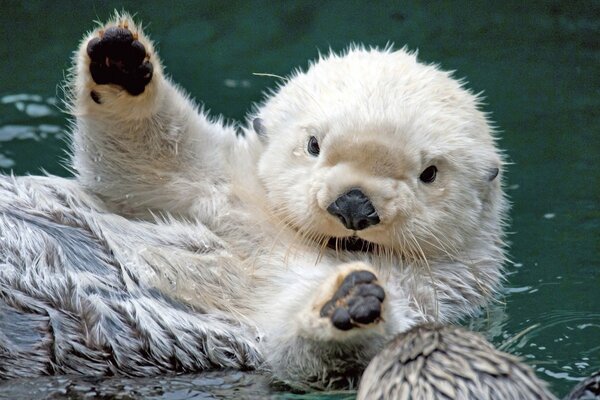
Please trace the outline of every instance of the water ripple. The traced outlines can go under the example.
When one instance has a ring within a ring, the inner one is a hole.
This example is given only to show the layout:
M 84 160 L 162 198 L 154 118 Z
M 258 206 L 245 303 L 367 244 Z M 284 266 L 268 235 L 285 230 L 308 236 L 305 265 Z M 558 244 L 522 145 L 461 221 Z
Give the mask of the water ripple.
M 53 97 L 45 97 L 37 94 L 20 93 L 16 94 L 7 94 L 0 97 L 0 169 L 11 169 L 17 167 L 17 163 L 11 156 L 16 153 L 19 141 L 29 141 L 40 142 L 49 138 L 60 141 L 64 139 L 63 129 L 64 119 L 56 107 L 57 99 Z
M 58 139 L 62 139 L 62 127 L 57 125 L 45 124 L 41 124 L 39 125 L 8 125 L 0 126 L 0 142 L 9 142 L 15 140 L 32 140 L 39 141 L 47 138 L 50 133 Z
M 270 379 L 264 375 L 234 371 L 215 371 L 194 375 L 164 376 L 144 378 L 101 378 L 74 376 L 43 377 L 32 379 L 19 379 L 0 384 L 0 399 L 21 400 L 29 399 L 52 400 L 80 398 L 93 399 L 128 399 L 132 400 L 143 399 L 153 400 L 164 399 L 174 400 L 193 399 L 245 399 L 249 398 L 281 400 L 301 399 L 308 400 L 349 400 L 355 398 L 355 392 L 347 391 L 300 395 L 281 392 L 270 386 Z
M 53 97 L 49 97 L 45 99 L 41 96 L 36 94 L 9 94 L 0 98 L 0 104 L 13 104 L 15 108 L 30 117 L 35 118 L 43 117 L 53 115 L 57 115 L 56 106 L 57 100 Z

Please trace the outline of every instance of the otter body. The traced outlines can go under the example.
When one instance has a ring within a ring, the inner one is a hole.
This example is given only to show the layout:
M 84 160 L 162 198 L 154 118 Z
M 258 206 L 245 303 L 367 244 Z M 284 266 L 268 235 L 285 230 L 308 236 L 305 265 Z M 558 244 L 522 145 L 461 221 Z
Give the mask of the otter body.
M 522 399 L 557 400 L 549 391 L 545 383 L 537 378 L 531 367 L 522 362 L 516 357 L 497 350 L 480 335 L 459 327 L 447 326 L 423 325 L 412 328 L 395 338 L 371 361 L 362 378 L 357 400 L 428 399 L 497 400 L 515 400 Z
M 0 375 L 5 377 L 68 372 L 146 374 L 172 370 L 185 371 L 217 367 L 268 368 L 277 379 L 297 386 L 323 388 L 354 386 L 363 368 L 389 338 L 423 321 L 449 322 L 474 313 L 493 297 L 500 285 L 504 258 L 502 223 L 507 208 L 501 186 L 502 160 L 478 99 L 447 73 L 419 62 L 405 50 L 351 48 L 344 54 L 323 56 L 305 72 L 297 72 L 260 105 L 239 138 L 234 128 L 206 115 L 165 76 L 152 44 L 127 15 L 117 15 L 114 20 L 86 36 L 77 52 L 68 91 L 73 122 L 72 159 L 75 180 L 52 177 L 1 178 L 0 190 L 0 228 L 5 241 L 1 249 L 0 300 L 28 339 L 24 344 L 17 332 L 1 326 Z M 31 358 L 37 362 L 35 369 L 15 368 L 14 359 L 25 365 Z

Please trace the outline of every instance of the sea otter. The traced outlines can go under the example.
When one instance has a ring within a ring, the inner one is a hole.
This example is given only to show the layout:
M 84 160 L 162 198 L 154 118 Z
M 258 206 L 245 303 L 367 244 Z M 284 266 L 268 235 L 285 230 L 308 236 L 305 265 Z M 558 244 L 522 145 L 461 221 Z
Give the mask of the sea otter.
M 411 51 L 350 46 L 345 53 L 323 55 L 306 70 L 293 73 L 257 107 L 237 136 L 236 127 L 206 114 L 167 77 L 150 40 L 128 15 L 122 14 L 85 36 L 77 52 L 67 88 L 67 99 L 73 119 L 71 147 L 74 179 L 43 177 L 0 178 L 0 305 L 5 316 L 0 322 L 0 377 L 63 373 L 150 375 L 155 373 L 224 367 L 268 369 L 275 379 L 299 387 L 326 388 L 355 386 L 362 370 L 389 338 L 421 322 L 453 322 L 476 312 L 491 300 L 501 285 L 504 256 L 503 227 L 507 206 L 502 187 L 503 160 L 480 100 L 449 73 L 420 62 Z
M 433 324 L 426 324 L 416 326 L 396 337 L 372 360 L 361 379 L 357 400 L 384 400 L 407 399 L 417 400 L 432 399 L 489 400 L 497 399 L 506 400 L 533 399 L 540 400 L 556 400 L 555 396 L 548 390 L 547 384 L 538 378 L 532 368 L 516 357 L 496 349 L 480 335 L 455 326 L 441 326 Z

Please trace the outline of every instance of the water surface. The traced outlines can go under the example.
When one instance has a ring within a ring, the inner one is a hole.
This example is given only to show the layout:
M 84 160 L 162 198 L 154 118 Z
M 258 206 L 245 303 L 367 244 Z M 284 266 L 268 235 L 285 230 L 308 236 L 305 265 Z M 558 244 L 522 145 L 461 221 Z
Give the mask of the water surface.
M 389 42 L 419 50 L 420 59 L 457 71 L 457 76 L 467 78 L 474 91 L 485 91 L 487 108 L 500 130 L 502 146 L 511 162 L 505 185 L 513 203 L 510 241 L 513 264 L 508 265 L 507 290 L 502 304 L 491 308 L 471 326 L 484 332 L 493 343 L 525 358 L 559 395 L 565 394 L 578 380 L 600 369 L 600 142 L 600 8 L 599 2 L 411 2 L 382 2 L 336 1 L 276 2 L 218 1 L 188 2 L 70 1 L 50 2 L 37 0 L 25 2 L 3 1 L 0 24 L 0 170 L 18 175 L 48 173 L 69 176 L 60 159 L 65 158 L 67 118 L 59 109 L 60 84 L 76 44 L 95 19 L 105 20 L 115 8 L 137 12 L 155 40 L 170 75 L 212 111 L 239 121 L 276 79 L 252 75 L 256 72 L 284 75 L 318 55 L 318 51 L 340 50 L 352 42 L 383 46 Z M 63 377 L 1 383 L 0 398 L 153 398 L 182 399 L 257 398 L 354 398 L 353 393 L 298 396 L 269 388 L 265 377 L 237 372 L 222 372 L 169 378 L 92 380 Z

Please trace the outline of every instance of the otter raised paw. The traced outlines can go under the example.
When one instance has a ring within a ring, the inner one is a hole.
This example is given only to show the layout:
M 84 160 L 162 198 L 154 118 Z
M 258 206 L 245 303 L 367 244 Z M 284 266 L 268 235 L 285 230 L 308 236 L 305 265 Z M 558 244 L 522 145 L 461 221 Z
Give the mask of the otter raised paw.
M 218 155 L 222 147 L 229 145 L 235 136 L 235 131 L 212 122 L 199 112 L 187 96 L 164 76 L 160 59 L 150 39 L 127 13 L 117 13 L 111 20 L 90 32 L 81 42 L 75 58 L 76 64 L 67 87 L 71 111 L 76 117 L 73 139 L 73 167 L 77 172 L 77 180 L 88 190 L 99 195 L 119 213 L 146 217 L 150 210 L 161 210 L 180 215 L 190 212 L 192 203 L 206 210 L 202 204 L 205 197 L 210 203 L 209 208 L 218 203 L 212 197 L 198 194 L 211 192 L 214 185 L 209 178 L 199 185 L 207 171 L 218 165 L 225 169 L 225 158 Z M 189 195 L 182 196 L 182 191 L 189 191 Z
M 385 293 L 382 287 L 376 283 L 377 278 L 372 272 L 364 270 L 352 272 L 346 276 L 333 296 L 320 310 L 320 316 L 330 318 L 333 325 L 338 329 L 346 331 L 359 326 L 374 323 L 380 321 L 382 303 L 385 298 Z
M 116 14 L 112 20 L 89 33 L 81 43 L 76 56 L 76 65 L 74 77 L 68 88 L 74 101 L 75 112 L 79 115 L 84 114 L 97 117 L 101 115 L 110 119 L 139 119 L 148 117 L 157 112 L 162 106 L 159 101 L 167 95 L 161 86 L 164 80 L 160 60 L 150 40 L 128 14 Z
M 128 24 L 125 23 L 121 26 L 115 26 L 99 31 L 99 36 L 90 40 L 87 45 L 86 51 L 91 60 L 89 68 L 93 80 L 98 84 L 115 84 L 121 86 L 132 95 L 140 95 L 152 78 L 153 68 L 144 45 L 138 40 L 138 35 L 128 30 Z
M 366 334 L 381 333 L 383 328 L 386 295 L 383 285 L 378 281 L 377 276 L 370 265 L 360 262 L 340 264 L 332 274 L 322 281 L 315 290 L 313 299 L 306 305 L 298 315 L 296 320 L 300 329 L 301 336 L 319 341 L 342 341 L 351 336 Z

